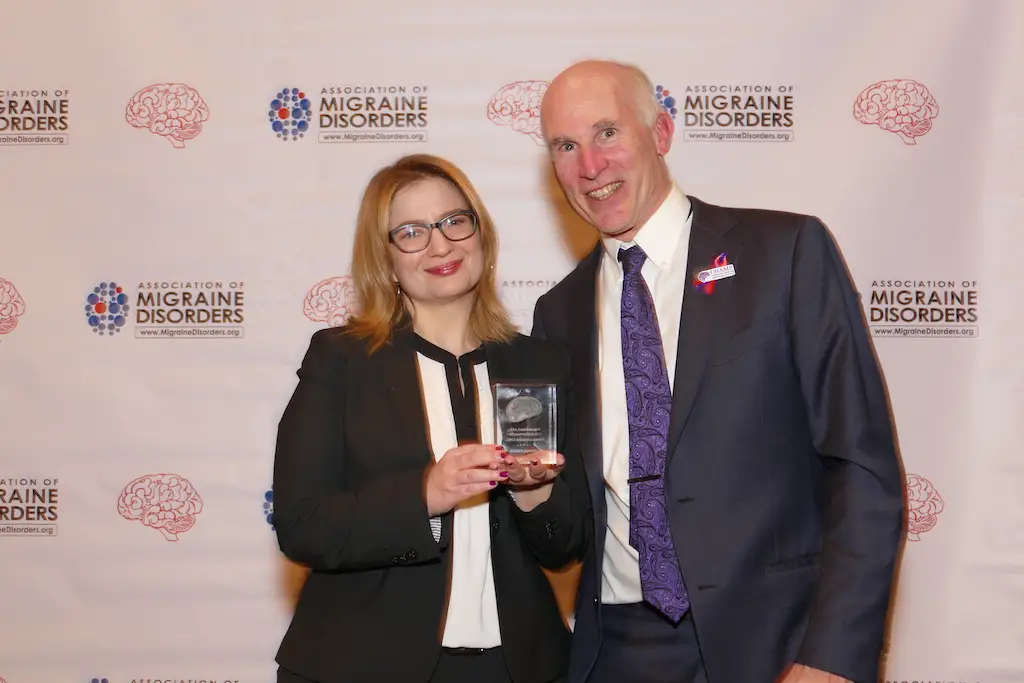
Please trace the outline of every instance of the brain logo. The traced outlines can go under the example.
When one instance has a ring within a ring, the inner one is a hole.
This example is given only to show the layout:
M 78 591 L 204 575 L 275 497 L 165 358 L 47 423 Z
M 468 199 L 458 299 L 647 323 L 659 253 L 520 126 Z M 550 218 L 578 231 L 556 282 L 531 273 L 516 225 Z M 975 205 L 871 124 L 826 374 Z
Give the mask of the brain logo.
M 13 284 L 6 279 L 0 278 L 0 335 L 8 334 L 17 327 L 19 317 L 24 314 L 26 306 L 23 298 Z
M 531 137 L 537 144 L 542 145 L 543 141 L 540 129 L 540 105 L 549 83 L 545 81 L 517 81 L 504 86 L 492 97 L 487 106 L 487 118 L 497 126 L 510 126 L 513 130 Z
M 356 312 L 356 307 L 357 296 L 351 276 L 340 276 L 325 279 L 312 287 L 307 294 L 304 301 L 303 312 L 308 319 L 314 322 L 326 322 L 332 327 L 337 327 L 346 324 L 351 316 Z
M 99 283 L 87 296 L 85 308 L 85 318 L 95 334 L 112 336 L 120 332 L 127 322 L 126 315 L 129 309 L 128 300 L 128 294 L 113 281 Z
M 858 96 L 853 106 L 853 113 L 856 120 L 866 125 L 876 125 L 881 129 L 897 135 L 907 145 L 916 145 L 916 138 L 926 135 L 932 129 L 932 121 L 938 116 L 939 107 L 934 97 L 924 85 L 912 80 L 899 79 L 878 82 L 864 89 Z
M 137 92 L 131 99 L 126 108 L 126 121 L 135 128 L 146 128 L 153 134 L 165 137 L 175 149 L 183 149 L 187 140 L 192 140 L 201 133 L 203 123 L 209 119 L 210 112 L 206 103 L 195 89 L 187 85 L 174 83 L 151 85 Z
M 269 107 L 269 120 L 272 129 L 281 140 L 296 140 L 302 137 L 309 130 L 312 113 L 310 101 L 302 90 L 295 88 L 285 88 L 277 92 Z
M 907 479 L 908 523 L 907 540 L 912 541 L 921 541 L 920 535 L 929 531 L 934 528 L 938 520 L 938 515 L 944 510 L 944 501 L 930 481 L 918 475 L 908 474 Z
M 268 490 L 264 495 L 263 511 L 266 522 L 270 525 L 273 530 L 274 527 L 274 515 L 273 494 L 273 490 Z
M 530 396 L 519 396 L 510 400 L 506 407 L 506 416 L 510 422 L 517 423 L 541 415 L 543 411 L 543 405 L 537 398 Z
M 122 492 L 117 503 L 118 512 L 124 518 L 131 521 L 139 521 L 145 526 L 158 530 L 167 541 L 178 541 L 178 535 L 189 531 L 195 524 L 197 515 L 202 511 L 203 502 L 193 486 L 187 479 L 175 474 L 149 474 L 138 478 L 129 483 Z
M 678 110 L 676 106 L 677 102 L 675 97 L 670 95 L 670 91 L 661 85 L 656 85 L 655 94 L 658 102 L 666 112 L 670 114 L 673 120 L 675 119 L 678 112 Z

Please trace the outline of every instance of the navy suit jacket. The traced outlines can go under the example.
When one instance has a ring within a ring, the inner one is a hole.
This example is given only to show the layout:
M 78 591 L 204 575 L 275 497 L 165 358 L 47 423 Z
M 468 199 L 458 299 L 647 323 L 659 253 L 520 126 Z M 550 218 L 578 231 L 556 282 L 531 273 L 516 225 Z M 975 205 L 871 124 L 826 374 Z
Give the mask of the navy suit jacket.
M 710 267 L 715 256 L 724 252 L 736 275 L 718 281 L 709 295 L 689 285 L 683 299 L 668 444 L 665 487 L 668 518 L 710 683 L 771 683 L 789 663 L 798 662 L 862 683 L 876 683 L 903 517 L 903 484 L 884 389 L 855 290 L 827 229 L 814 217 L 778 212 L 717 207 L 690 197 L 694 209 L 686 269 L 691 273 Z M 603 477 L 597 378 L 595 290 L 602 250 L 600 244 L 567 277 L 537 301 L 533 334 L 568 347 L 573 367 L 574 405 L 596 529 L 581 572 L 569 682 L 583 683 L 593 667 L 601 641 L 601 576 L 607 515 Z

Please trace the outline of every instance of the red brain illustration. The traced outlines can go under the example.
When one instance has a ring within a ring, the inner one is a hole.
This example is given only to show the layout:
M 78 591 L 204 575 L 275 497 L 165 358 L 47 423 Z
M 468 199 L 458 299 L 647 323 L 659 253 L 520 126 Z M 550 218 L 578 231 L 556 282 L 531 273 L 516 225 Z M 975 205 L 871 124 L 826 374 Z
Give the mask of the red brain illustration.
M 545 81 L 517 81 L 504 86 L 492 97 L 487 106 L 487 116 L 495 125 L 509 126 L 514 130 L 529 136 L 538 144 L 544 144 L 540 129 L 540 105 L 549 83 Z
M 326 322 L 332 327 L 337 327 L 346 324 L 351 316 L 356 312 L 357 295 L 351 276 L 340 276 L 327 278 L 313 286 L 307 294 L 304 301 L 303 312 L 308 319 L 315 322 Z
M 24 300 L 12 283 L 0 277 L 0 334 L 6 334 L 14 330 L 18 323 L 18 318 L 24 314 L 26 306 Z
M 899 79 L 878 82 L 864 89 L 858 96 L 853 107 L 854 118 L 865 125 L 876 125 L 883 130 L 896 134 L 908 145 L 916 145 L 915 138 L 923 136 L 932 129 L 932 120 L 938 116 L 939 106 L 927 87 L 913 80 Z
M 929 480 L 914 474 L 907 474 L 908 525 L 907 539 L 911 541 L 920 541 L 920 534 L 929 531 L 937 524 L 938 516 L 944 509 L 944 501 Z
M 135 479 L 125 487 L 117 503 L 118 511 L 124 519 L 141 521 L 145 526 L 156 529 L 169 541 L 178 541 L 178 535 L 187 532 L 194 526 L 197 514 L 202 511 L 203 502 L 193 486 L 187 479 L 175 474 L 149 474 Z
M 136 128 L 147 128 L 154 134 L 165 137 L 173 147 L 180 149 L 185 147 L 185 141 L 193 139 L 202 132 L 202 123 L 208 120 L 210 112 L 206 103 L 195 89 L 185 84 L 159 84 L 146 87 L 135 94 L 126 107 L 126 121 Z

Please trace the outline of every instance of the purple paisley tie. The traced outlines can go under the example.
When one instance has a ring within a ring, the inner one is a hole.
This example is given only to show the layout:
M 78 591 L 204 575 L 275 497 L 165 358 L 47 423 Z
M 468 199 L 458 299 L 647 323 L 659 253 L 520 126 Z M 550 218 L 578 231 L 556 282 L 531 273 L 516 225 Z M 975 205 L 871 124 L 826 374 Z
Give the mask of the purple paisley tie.
M 630 523 L 629 544 L 638 551 L 643 598 L 676 624 L 689 608 L 689 599 L 681 574 L 670 531 L 665 507 L 664 476 L 672 398 L 654 303 L 640 270 L 647 256 L 638 245 L 617 253 L 624 270 L 621 303 L 621 335 L 628 418 L 630 454 L 629 476 L 630 490 Z

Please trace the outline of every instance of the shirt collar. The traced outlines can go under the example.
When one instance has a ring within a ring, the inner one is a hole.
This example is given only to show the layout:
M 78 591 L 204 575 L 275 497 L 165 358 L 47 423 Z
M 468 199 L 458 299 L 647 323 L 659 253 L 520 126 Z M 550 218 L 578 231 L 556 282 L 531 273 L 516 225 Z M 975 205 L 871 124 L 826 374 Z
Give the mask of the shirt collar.
M 671 191 L 656 211 L 637 233 L 632 242 L 623 242 L 613 237 L 603 237 L 602 242 L 606 255 L 621 268 L 617 256 L 619 249 L 639 245 L 649 259 L 660 269 L 666 269 L 672 261 L 684 233 L 683 229 L 690 215 L 691 204 L 688 198 L 674 183 Z

